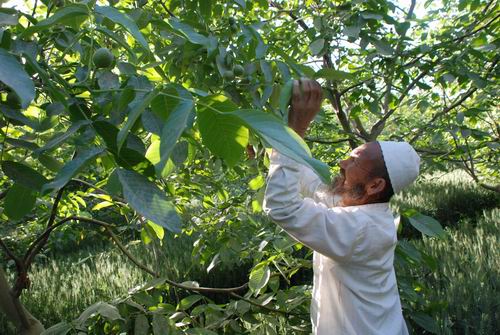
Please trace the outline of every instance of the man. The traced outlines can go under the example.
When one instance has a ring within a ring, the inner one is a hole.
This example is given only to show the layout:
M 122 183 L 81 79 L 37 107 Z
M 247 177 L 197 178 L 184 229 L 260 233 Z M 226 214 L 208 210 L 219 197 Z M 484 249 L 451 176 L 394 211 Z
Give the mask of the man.
M 377 334 L 383 335 L 408 334 L 401 307 L 393 264 L 395 247 L 397 242 L 396 224 L 388 205 L 391 196 L 413 182 L 419 172 L 419 158 L 411 146 L 404 142 L 370 142 L 356 148 L 347 159 L 340 162 L 340 174 L 331 187 L 323 184 L 312 171 L 274 150 L 272 154 L 264 205 L 265 212 L 292 237 L 314 250 L 313 263 L 314 275 L 313 298 L 311 306 L 311 315 L 314 334 L 356 334 L 360 335 Z M 301 79 L 301 85 L 296 81 L 293 88 L 292 105 L 289 117 L 289 126 L 303 137 L 310 123 L 320 109 L 322 95 L 320 85 L 314 81 Z

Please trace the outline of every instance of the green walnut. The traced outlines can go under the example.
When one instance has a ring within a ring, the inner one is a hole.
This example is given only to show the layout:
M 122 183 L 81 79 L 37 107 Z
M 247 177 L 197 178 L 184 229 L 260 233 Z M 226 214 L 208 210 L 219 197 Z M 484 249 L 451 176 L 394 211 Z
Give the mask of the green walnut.
M 238 76 L 242 76 L 243 75 L 245 71 L 243 66 L 241 65 L 235 65 L 233 69 L 234 75 Z
M 93 62 L 97 69 L 98 68 L 106 68 L 112 65 L 114 60 L 114 57 L 110 50 L 106 48 L 100 48 L 94 53 L 93 58 Z
M 225 71 L 224 71 L 223 75 L 224 79 L 229 81 L 234 79 L 235 77 L 234 72 L 231 70 L 227 70 Z

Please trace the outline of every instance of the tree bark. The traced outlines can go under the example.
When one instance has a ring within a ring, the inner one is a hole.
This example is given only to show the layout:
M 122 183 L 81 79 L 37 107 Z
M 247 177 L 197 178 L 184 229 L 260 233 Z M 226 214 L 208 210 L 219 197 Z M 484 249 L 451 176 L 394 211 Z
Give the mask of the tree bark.
M 19 298 L 12 294 L 12 290 L 7 280 L 6 274 L 2 268 L 0 268 L 0 311 L 6 314 L 7 318 L 16 326 L 19 331 L 19 334 L 24 335 L 40 335 L 45 329 L 41 322 L 31 315 L 22 304 L 19 299 Z

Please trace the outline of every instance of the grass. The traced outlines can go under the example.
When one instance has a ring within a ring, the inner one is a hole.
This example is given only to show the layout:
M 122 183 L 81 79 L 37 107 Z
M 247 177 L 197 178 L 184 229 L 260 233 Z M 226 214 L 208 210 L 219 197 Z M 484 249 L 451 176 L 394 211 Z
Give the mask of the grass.
M 393 199 L 392 204 L 395 209 L 402 208 L 413 208 L 426 215 L 431 216 L 437 220 L 445 227 L 449 226 L 454 228 L 458 228 L 458 222 L 464 219 L 468 220 L 473 219 L 475 220 L 482 215 L 483 210 L 496 208 L 500 203 L 500 195 L 494 193 L 486 190 L 480 187 L 463 171 L 454 171 L 449 173 L 443 174 L 442 173 L 424 176 L 415 184 L 402 194 L 397 196 Z
M 407 272 L 425 282 L 428 289 L 424 291 L 424 298 L 429 301 L 445 303 L 446 308 L 438 312 L 437 319 L 441 334 L 495 334 L 500 327 L 500 315 L 499 311 L 500 297 L 500 242 L 500 208 L 485 210 L 476 222 L 468 219 L 461 221 L 457 229 L 447 229 L 447 236 L 443 239 L 424 238 L 420 241 L 414 241 L 416 245 L 439 260 L 439 264 L 436 272 L 429 273 L 427 269 L 411 268 L 397 268 L 398 273 Z
M 500 257 L 498 249 L 500 232 L 500 212 L 497 195 L 484 191 L 469 181 L 463 174 L 453 173 L 440 178 L 433 177 L 423 180 L 394 201 L 394 208 L 415 208 L 425 214 L 437 217 L 447 228 L 448 233 L 444 240 L 418 237 L 411 242 L 424 249 L 439 260 L 438 270 L 431 274 L 427 269 L 411 268 L 398 268 L 397 272 L 407 272 L 423 281 L 430 290 L 425 292 L 425 298 L 434 301 L 447 303 L 447 307 L 437 315 L 438 323 L 443 334 L 492 334 L 500 328 L 498 311 L 498 296 Z M 78 316 L 86 307 L 98 301 L 109 301 L 127 294 L 128 290 L 142 284 L 151 278 L 137 268 L 116 249 L 112 245 L 95 245 L 79 250 L 38 259 L 30 273 L 32 284 L 31 290 L 23 294 L 24 305 L 47 326 L 63 320 L 71 320 Z M 248 269 L 214 269 L 209 276 L 202 267 L 192 260 L 194 237 L 184 236 L 177 238 L 166 236 L 162 247 L 137 243 L 128 244 L 132 253 L 144 263 L 172 279 L 179 281 L 196 278 L 204 286 L 228 286 L 240 284 L 247 279 Z M 0 314 L 0 334 L 15 334 Z

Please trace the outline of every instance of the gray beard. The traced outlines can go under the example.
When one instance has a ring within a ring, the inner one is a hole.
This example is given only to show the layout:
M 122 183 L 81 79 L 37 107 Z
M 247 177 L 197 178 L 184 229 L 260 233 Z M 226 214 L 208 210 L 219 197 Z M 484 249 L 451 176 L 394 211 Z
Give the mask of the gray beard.
M 334 206 L 341 207 L 345 206 L 343 202 L 347 196 L 352 199 L 358 199 L 362 198 L 365 194 L 365 184 L 359 183 L 350 188 L 346 188 L 344 185 L 345 181 L 345 177 L 343 175 L 339 175 L 334 178 L 330 187 L 330 191 L 333 197 L 333 202 Z

